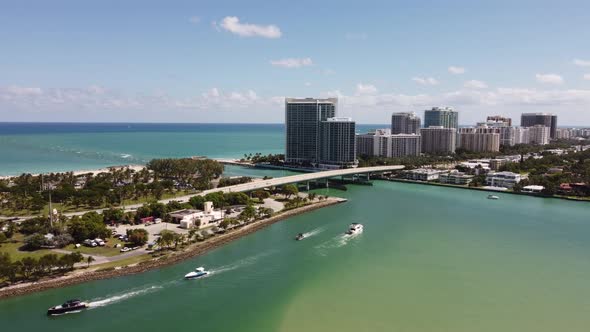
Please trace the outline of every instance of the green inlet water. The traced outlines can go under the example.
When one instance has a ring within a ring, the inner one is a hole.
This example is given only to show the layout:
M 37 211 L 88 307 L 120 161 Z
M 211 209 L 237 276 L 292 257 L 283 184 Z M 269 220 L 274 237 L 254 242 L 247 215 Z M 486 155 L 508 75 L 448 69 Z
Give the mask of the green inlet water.
M 438 187 L 376 181 L 372 187 L 350 186 L 347 192 L 331 190 L 330 194 L 349 198 L 348 202 L 288 219 L 202 256 L 170 267 L 137 275 L 88 283 L 0 301 L 0 320 L 3 331 L 366 331 L 451 331 L 456 332 L 467 331 L 589 331 L 590 320 L 590 204 L 501 194 L 498 201 L 485 199 L 488 193 Z M 81 313 L 52 318 L 45 317 L 46 308 L 74 297 L 91 301 L 94 308 Z M 202 280 L 185 281 L 181 277 L 199 265 L 214 272 Z M 350 239 L 341 235 L 352 221 L 365 224 L 365 232 Z M 312 232 L 312 236 L 302 241 L 293 241 L 298 232 Z

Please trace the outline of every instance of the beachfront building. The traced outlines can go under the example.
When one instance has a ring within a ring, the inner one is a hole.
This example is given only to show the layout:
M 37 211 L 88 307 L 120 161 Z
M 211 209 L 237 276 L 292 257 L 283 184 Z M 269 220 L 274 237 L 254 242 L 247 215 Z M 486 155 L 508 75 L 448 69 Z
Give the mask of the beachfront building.
M 398 134 L 392 135 L 390 129 L 378 129 L 373 132 L 365 134 L 360 134 L 356 136 L 357 146 L 357 156 L 375 156 L 393 158 L 409 156 L 419 156 L 421 152 L 421 136 L 414 134 Z
M 399 112 L 392 114 L 391 125 L 391 134 L 395 135 L 398 134 L 418 134 L 421 126 L 421 119 L 413 112 Z
M 430 154 L 451 154 L 455 152 L 456 146 L 456 128 L 446 128 L 442 126 L 431 126 L 427 128 L 422 128 L 420 132 L 422 143 L 422 152 Z
M 459 129 L 457 146 L 468 151 L 475 152 L 498 152 L 500 148 L 500 137 L 499 130 L 496 128 L 481 126 L 482 127 L 470 128 L 461 128 Z
M 204 210 L 187 209 L 176 211 L 169 213 L 170 216 L 174 222 L 179 223 L 181 228 L 189 229 L 194 227 L 198 224 L 199 229 L 218 225 L 223 219 L 223 210 L 215 210 L 212 202 L 208 201 L 204 203 Z
M 357 166 L 355 143 L 355 122 L 350 118 L 334 117 L 320 122 L 320 138 L 319 142 L 320 148 L 319 163 L 321 168 L 347 168 Z
M 351 167 L 356 165 L 355 132 L 355 122 L 348 118 L 336 118 L 337 104 L 337 98 L 318 99 L 310 98 L 301 99 L 285 98 L 286 149 L 285 159 L 286 163 L 304 167 L 335 168 Z
M 487 116 L 486 122 L 496 122 L 496 123 L 500 122 L 505 123 L 507 127 L 513 126 L 512 125 L 512 119 L 510 118 L 498 115 L 493 115 L 495 116 Z
M 521 127 L 531 127 L 539 125 L 542 126 L 549 127 L 549 137 L 553 139 L 557 137 L 557 115 L 550 113 L 523 113 L 521 116 Z
M 285 103 L 286 146 L 285 162 L 292 164 L 309 165 L 319 162 L 320 156 L 320 123 L 336 116 L 337 98 L 320 99 L 308 98 L 302 99 L 286 98 Z
M 545 145 L 549 144 L 550 134 L 550 128 L 546 126 L 540 125 L 534 125 L 536 126 L 529 127 L 529 144 Z
M 439 175 L 439 182 L 444 184 L 463 185 L 467 185 L 473 181 L 474 175 L 470 175 L 463 172 L 460 172 L 456 170 L 454 170 L 450 172 L 445 174 L 445 173 Z
M 419 168 L 421 169 L 410 170 L 402 172 L 405 179 L 417 181 L 433 181 L 438 180 L 440 175 L 448 172 L 448 171 L 433 169 L 423 168 Z
M 458 112 L 452 108 L 448 107 L 434 107 L 430 110 L 425 110 L 424 121 L 424 127 L 427 128 L 433 126 L 441 126 L 444 128 L 453 128 L 458 129 Z
M 486 177 L 486 185 L 493 187 L 501 187 L 510 189 L 514 187 L 514 185 L 525 179 L 529 178 L 527 175 L 504 171 L 506 172 L 489 172 Z

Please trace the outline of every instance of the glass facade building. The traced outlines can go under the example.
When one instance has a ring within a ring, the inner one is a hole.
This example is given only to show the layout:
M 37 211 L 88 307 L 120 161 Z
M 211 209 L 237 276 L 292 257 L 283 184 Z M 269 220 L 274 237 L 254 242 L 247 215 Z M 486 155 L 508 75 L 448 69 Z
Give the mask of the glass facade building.
M 441 107 L 434 107 L 430 110 L 425 110 L 424 123 L 424 127 L 427 128 L 433 126 L 441 126 L 445 128 L 453 128 L 458 129 L 458 112 L 453 109 L 449 107 L 439 108 Z

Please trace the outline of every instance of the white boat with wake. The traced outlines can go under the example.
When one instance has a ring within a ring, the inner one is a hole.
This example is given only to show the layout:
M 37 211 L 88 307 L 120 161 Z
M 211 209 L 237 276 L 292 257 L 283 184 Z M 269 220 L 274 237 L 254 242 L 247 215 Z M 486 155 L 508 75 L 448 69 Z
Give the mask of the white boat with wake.
M 205 270 L 204 267 L 199 267 L 195 269 L 195 271 L 190 272 L 187 274 L 186 274 L 184 278 L 189 280 L 192 279 L 197 279 L 208 275 L 210 272 Z
M 350 235 L 354 235 L 362 233 L 364 228 L 362 224 L 358 223 L 352 223 L 349 227 L 345 234 Z
M 487 199 L 496 200 L 500 199 L 499 198 L 499 196 L 493 195 L 489 195 L 488 194 Z

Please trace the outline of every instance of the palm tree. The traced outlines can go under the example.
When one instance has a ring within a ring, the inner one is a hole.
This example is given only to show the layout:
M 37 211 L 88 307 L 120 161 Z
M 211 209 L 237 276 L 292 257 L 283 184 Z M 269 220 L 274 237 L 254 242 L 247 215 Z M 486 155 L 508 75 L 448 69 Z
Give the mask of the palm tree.
M 88 256 L 86 260 L 87 264 L 87 266 L 88 268 L 90 264 L 95 261 L 94 257 L 92 256 Z

